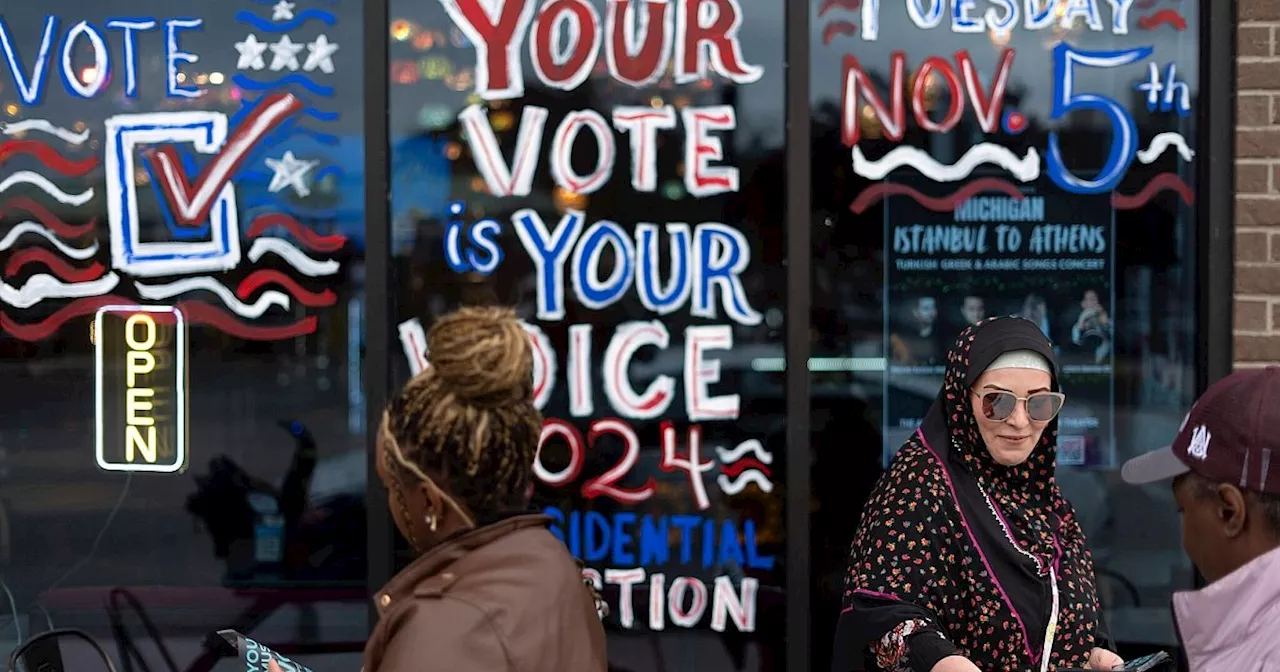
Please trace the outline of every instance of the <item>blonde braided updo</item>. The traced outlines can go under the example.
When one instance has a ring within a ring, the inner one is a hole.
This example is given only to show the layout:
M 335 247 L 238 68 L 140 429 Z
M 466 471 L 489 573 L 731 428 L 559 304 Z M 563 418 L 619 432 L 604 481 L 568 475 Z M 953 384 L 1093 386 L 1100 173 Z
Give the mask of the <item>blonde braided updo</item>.
M 427 335 L 429 366 L 407 383 L 389 404 L 387 425 L 405 461 L 440 479 L 442 485 L 477 517 L 522 505 L 532 478 L 532 468 L 544 419 L 533 404 L 533 355 L 528 336 L 512 310 L 495 307 L 465 307 L 438 319 Z

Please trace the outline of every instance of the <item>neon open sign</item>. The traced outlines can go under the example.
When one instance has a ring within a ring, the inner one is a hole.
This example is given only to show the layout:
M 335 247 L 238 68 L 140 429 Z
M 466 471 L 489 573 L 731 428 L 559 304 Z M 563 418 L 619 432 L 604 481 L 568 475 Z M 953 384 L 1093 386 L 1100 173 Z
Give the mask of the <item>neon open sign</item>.
M 96 383 L 96 461 L 103 470 L 173 473 L 186 467 L 187 420 L 186 415 L 187 374 L 185 321 L 179 309 L 166 306 L 106 306 L 97 311 L 94 324 Z

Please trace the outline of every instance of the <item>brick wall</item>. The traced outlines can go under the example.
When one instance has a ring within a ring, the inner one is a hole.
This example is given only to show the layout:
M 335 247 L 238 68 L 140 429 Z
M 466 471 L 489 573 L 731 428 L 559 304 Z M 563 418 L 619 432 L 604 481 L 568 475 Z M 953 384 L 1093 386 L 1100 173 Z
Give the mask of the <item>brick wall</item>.
M 1238 0 L 1237 73 L 1236 201 L 1234 358 L 1236 367 L 1257 366 L 1264 363 L 1280 363 L 1280 0 Z

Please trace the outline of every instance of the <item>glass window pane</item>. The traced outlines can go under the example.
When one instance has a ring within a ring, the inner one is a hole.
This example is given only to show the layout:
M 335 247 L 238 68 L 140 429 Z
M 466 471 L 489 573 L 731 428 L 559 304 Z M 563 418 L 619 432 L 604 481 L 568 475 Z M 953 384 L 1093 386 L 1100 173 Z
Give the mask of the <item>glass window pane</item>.
M 6 594 L 0 601 L 0 651 L 20 632 L 24 637 L 52 625 L 85 628 L 112 648 L 112 618 L 119 617 L 149 668 L 167 666 L 151 635 L 181 669 L 213 669 L 203 639 L 218 628 L 235 628 L 287 651 L 336 652 L 331 664 L 355 668 L 366 632 L 364 406 L 362 390 L 363 182 L 361 19 L 359 3 L 240 3 L 55 0 L 6 6 L 0 19 L 0 44 L 8 57 L 0 67 L 0 351 L 5 413 L 0 414 L 0 574 L 19 613 L 12 626 Z M 65 669 L 98 669 L 71 644 Z M 141 625 L 139 607 L 159 629 L 150 635 Z
M 394 308 L 405 353 L 397 383 L 424 365 L 425 333 L 435 318 L 461 304 L 512 304 L 526 322 L 541 358 L 534 375 L 547 428 L 534 498 L 554 519 L 554 529 L 600 580 L 612 608 L 609 647 L 616 669 L 781 670 L 784 446 L 783 342 L 785 307 L 783 3 L 716 0 L 671 2 L 392 2 L 391 36 Z
M 815 384 L 841 390 L 842 412 L 815 401 L 814 432 L 835 437 L 856 427 L 879 430 L 880 441 L 864 442 L 855 455 L 837 455 L 816 436 L 816 546 L 828 549 L 816 570 L 825 579 L 816 602 L 830 614 L 840 599 L 845 555 L 860 502 L 880 470 L 919 424 L 939 388 L 946 350 L 963 327 L 984 316 L 1018 314 L 1037 323 L 1054 344 L 1068 401 L 1060 418 L 1057 479 L 1090 541 L 1107 618 L 1123 653 L 1176 643 L 1168 607 L 1171 591 L 1189 586 L 1193 572 L 1181 549 L 1176 511 L 1168 487 L 1135 488 L 1119 482 L 1121 462 L 1171 440 L 1197 388 L 1194 357 L 1196 227 L 1194 218 L 1200 2 L 1144 7 L 1142 3 L 1048 3 L 1046 10 L 1028 13 L 1028 3 L 954 4 L 825 2 L 813 5 L 812 59 L 814 256 L 814 323 L 823 357 L 844 363 L 839 371 L 815 375 Z M 856 488 L 822 475 L 849 471 L 855 463 L 863 482 Z

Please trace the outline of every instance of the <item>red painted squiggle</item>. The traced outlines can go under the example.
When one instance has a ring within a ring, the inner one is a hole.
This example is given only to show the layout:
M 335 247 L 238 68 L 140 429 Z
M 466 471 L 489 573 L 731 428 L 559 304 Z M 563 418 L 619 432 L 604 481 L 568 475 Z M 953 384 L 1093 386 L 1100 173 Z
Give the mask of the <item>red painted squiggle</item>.
M 1187 28 L 1187 23 L 1185 19 L 1178 11 L 1166 8 L 1159 11 L 1153 14 L 1141 17 L 1137 20 L 1137 24 L 1144 30 L 1154 30 L 1163 25 L 1169 25 L 1178 31 L 1185 31 Z
M 0 331 L 21 340 L 33 342 L 45 339 L 54 333 L 67 322 L 76 318 L 94 314 L 100 307 L 110 305 L 134 305 L 136 301 L 113 295 L 107 295 L 79 299 L 70 303 L 43 320 L 32 323 L 17 323 L 7 314 L 0 312 Z
M 307 228 L 291 216 L 279 213 L 272 213 L 256 217 L 252 222 L 247 233 L 248 237 L 253 238 L 262 235 L 272 227 L 280 227 L 285 229 L 304 246 L 314 251 L 328 253 L 334 252 L 342 248 L 347 243 L 347 237 L 338 234 L 320 235 Z
M 857 35 L 858 30 L 857 25 L 851 22 L 842 20 L 828 23 L 824 29 L 823 34 L 823 41 L 824 45 L 830 44 L 835 38 L 844 35 Z
M 771 477 L 771 472 L 769 468 L 758 460 L 754 458 L 745 457 L 730 464 L 722 465 L 721 471 L 730 478 L 735 478 L 748 469 L 755 469 L 761 472 L 767 477 Z
M 23 267 L 29 264 L 40 264 L 46 266 L 54 277 L 67 282 L 86 282 L 100 278 L 105 271 L 105 267 L 97 261 L 85 268 L 76 267 L 66 260 L 45 248 L 30 247 L 22 249 L 12 254 L 5 265 L 4 272 L 5 277 L 15 277 Z
M 894 195 L 907 195 L 925 208 L 935 212 L 950 212 L 966 200 L 980 193 L 997 191 L 1020 201 L 1025 195 L 1012 183 L 1003 179 L 987 177 L 970 182 L 948 196 L 940 197 L 930 197 L 911 187 L 902 184 L 878 183 L 861 192 L 850 206 L 850 210 L 856 214 L 860 214 L 879 201 Z
M 5 200 L 0 207 L 0 217 L 6 216 L 17 210 L 24 211 L 34 216 L 39 223 L 45 226 L 62 238 L 73 240 L 92 232 L 96 226 L 96 218 L 82 224 L 74 225 L 68 224 L 32 198 L 25 196 L 15 196 Z
M 62 175 L 72 177 L 81 177 L 99 165 L 99 159 L 96 155 L 77 161 L 70 160 L 64 157 L 51 147 L 40 142 L 32 140 L 11 140 L 0 145 L 0 164 L 15 156 L 22 155 L 30 155 L 36 159 L 45 166 Z
M 821 17 L 833 9 L 843 9 L 852 12 L 856 12 L 860 10 L 861 6 L 861 0 L 823 0 L 818 11 L 818 17 Z
M 205 303 L 188 301 L 177 304 L 178 308 L 190 324 L 207 325 L 218 329 L 228 335 L 246 340 L 259 341 L 281 340 L 314 333 L 317 327 L 317 317 L 311 316 L 293 324 L 276 326 L 260 326 L 244 324 L 225 311 Z M 77 299 L 45 319 L 31 323 L 18 323 L 5 313 L 0 313 L 0 330 L 22 341 L 38 341 L 47 338 L 72 319 L 94 314 L 101 306 L 114 305 L 136 305 L 137 301 L 113 295 Z
M 1113 192 L 1112 199 L 1112 204 L 1115 209 L 1122 210 L 1129 210 L 1143 207 L 1159 193 L 1165 190 L 1171 190 L 1177 193 L 1186 204 L 1190 205 L 1194 203 L 1194 194 L 1190 187 L 1177 175 L 1171 172 L 1166 172 L 1158 175 L 1149 182 L 1135 194 L 1129 195 Z
M 190 323 L 207 325 L 218 329 L 228 335 L 246 340 L 259 341 L 270 341 L 283 340 L 316 332 L 318 320 L 314 315 L 289 325 L 261 326 L 245 324 L 224 310 L 203 302 L 185 301 L 176 305 Z
M 256 291 L 266 285 L 273 284 L 280 285 L 300 303 L 305 306 L 312 307 L 322 307 L 334 305 L 336 298 L 335 294 L 327 289 L 317 293 L 306 290 L 299 285 L 290 277 L 275 269 L 260 269 L 249 274 L 239 285 L 236 290 L 237 296 L 242 300 L 246 300 Z

